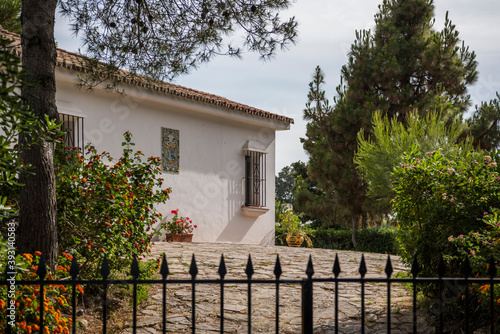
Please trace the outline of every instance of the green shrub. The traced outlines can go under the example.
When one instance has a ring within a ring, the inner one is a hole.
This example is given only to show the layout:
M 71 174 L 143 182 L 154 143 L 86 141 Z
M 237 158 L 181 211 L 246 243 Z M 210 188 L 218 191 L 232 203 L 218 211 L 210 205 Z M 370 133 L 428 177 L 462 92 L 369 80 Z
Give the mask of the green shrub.
M 57 204 L 60 233 L 60 250 L 77 256 L 81 262 L 81 277 L 88 278 L 99 273 L 96 268 L 102 261 L 105 251 L 108 256 L 108 261 L 112 273 L 131 262 L 134 253 L 140 256 L 150 251 L 151 239 L 157 232 L 154 227 L 161 219 L 161 213 L 157 212 L 156 205 L 167 201 L 170 189 L 161 189 L 163 181 L 159 176 L 161 163 L 159 158 L 152 156 L 143 161 L 144 154 L 140 151 L 133 152 L 130 132 L 126 132 L 122 157 L 114 161 L 106 151 L 98 155 L 93 146 L 87 146 L 87 157 L 81 156 L 79 149 L 59 148 L 56 155 Z
M 429 275 L 436 276 L 439 259 L 439 254 L 448 255 L 456 255 L 456 249 L 450 245 L 448 238 L 452 235 L 466 235 L 472 232 L 484 230 L 483 217 L 496 208 L 500 208 L 500 179 L 496 162 L 491 161 L 491 157 L 474 151 L 470 152 L 467 156 L 459 161 L 450 161 L 439 151 L 428 153 L 427 157 L 420 160 L 415 157 L 414 152 L 405 157 L 404 162 L 393 172 L 396 196 L 393 200 L 393 213 L 399 224 L 398 236 L 401 246 L 402 259 L 407 263 L 411 263 L 416 257 L 421 267 L 421 275 Z M 449 262 L 447 274 L 455 275 L 459 273 L 459 264 Z
M 361 229 L 356 231 L 356 238 L 358 245 L 358 251 L 365 252 L 395 254 L 399 254 L 399 247 L 396 238 L 396 231 L 392 228 L 369 228 L 367 229 Z M 330 228 L 317 228 L 312 235 L 313 244 L 315 248 L 321 248 L 343 250 L 356 250 L 352 242 L 352 230 L 338 230 Z
M 446 257 L 446 260 L 450 263 L 454 263 L 461 264 L 467 256 L 469 259 L 472 271 L 471 277 L 490 277 L 491 270 L 490 265 L 491 260 L 497 264 L 497 272 L 500 272 L 500 210 L 496 209 L 492 209 L 482 220 L 483 223 L 477 231 L 470 232 L 466 235 L 461 234 L 456 236 L 450 235 L 448 238 L 450 244 L 455 253 Z M 492 291 L 490 284 L 473 284 L 471 287 L 471 299 L 474 306 L 471 308 L 474 313 L 473 319 L 480 325 L 487 326 L 489 318 L 483 315 L 489 314 L 490 299 Z M 496 317 L 495 322 L 497 326 L 500 322 L 500 284 L 494 284 L 494 304 Z

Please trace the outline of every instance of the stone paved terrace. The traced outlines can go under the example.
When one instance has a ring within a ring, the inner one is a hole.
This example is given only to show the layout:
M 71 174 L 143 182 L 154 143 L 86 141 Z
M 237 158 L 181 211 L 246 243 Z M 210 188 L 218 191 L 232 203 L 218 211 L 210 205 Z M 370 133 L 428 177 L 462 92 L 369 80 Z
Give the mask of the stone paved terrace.
M 281 279 L 301 279 L 306 277 L 305 272 L 308 259 L 311 254 L 315 272 L 314 277 L 331 277 L 335 255 L 339 256 L 341 271 L 340 277 L 359 278 L 358 269 L 362 253 L 346 251 L 269 246 L 232 244 L 186 243 L 175 243 L 157 242 L 151 255 L 155 257 L 166 254 L 170 272 L 169 279 L 189 279 L 189 265 L 194 252 L 199 272 L 197 279 L 216 279 L 221 255 L 223 253 L 228 272 L 225 279 L 246 279 L 245 268 L 250 253 L 255 272 L 253 279 L 275 279 L 273 272 L 277 254 L 279 255 L 283 273 Z M 220 285 L 211 285 L 201 284 L 196 286 L 196 323 L 197 333 L 217 333 L 220 329 Z M 169 284 L 167 295 L 167 333 L 191 333 L 191 286 Z M 252 333 L 275 333 L 275 284 L 252 284 Z M 224 303 L 225 333 L 248 333 L 247 320 L 247 284 L 225 284 Z M 339 323 L 340 333 L 360 333 L 361 301 L 359 283 L 339 283 Z M 386 333 L 387 284 L 380 283 L 367 283 L 365 290 L 366 333 Z M 300 333 L 301 325 L 301 285 L 282 284 L 280 288 L 280 333 Z M 314 333 L 334 333 L 334 283 L 314 283 Z M 398 284 L 393 284 L 391 296 L 392 300 L 392 334 L 409 333 L 412 329 L 411 294 Z M 162 292 L 159 286 L 152 289 L 150 301 L 138 311 L 138 334 L 161 333 L 162 320 L 161 313 Z M 384 272 L 387 256 L 378 254 L 364 254 L 368 271 L 365 277 L 386 277 Z M 424 319 L 419 317 L 419 333 L 428 333 L 433 332 L 425 323 Z M 397 257 L 392 256 L 394 273 L 405 270 Z M 132 333 L 132 328 L 125 328 L 122 333 Z

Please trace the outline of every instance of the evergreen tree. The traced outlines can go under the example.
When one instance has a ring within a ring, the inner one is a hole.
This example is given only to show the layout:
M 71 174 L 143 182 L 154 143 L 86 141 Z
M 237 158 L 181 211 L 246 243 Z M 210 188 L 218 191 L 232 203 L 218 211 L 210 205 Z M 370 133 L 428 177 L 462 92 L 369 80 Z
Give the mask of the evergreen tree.
M 430 152 L 440 150 L 445 157 L 451 160 L 463 159 L 473 148 L 471 138 L 467 138 L 457 145 L 458 140 L 466 129 L 466 124 L 459 119 L 448 126 L 443 125 L 442 116 L 452 104 L 448 103 L 436 106 L 435 110 L 423 116 L 419 116 L 416 111 L 408 114 L 405 120 L 406 127 L 394 117 L 390 120 L 388 116 L 382 117 L 380 112 L 375 112 L 373 120 L 373 139 L 365 139 L 361 130 L 358 137 L 358 148 L 354 160 L 364 179 L 368 184 L 368 197 L 372 206 L 377 213 L 382 214 L 389 213 L 392 205 L 391 201 L 395 196 L 392 177 L 394 169 L 400 167 L 405 155 L 411 152 L 419 152 L 416 158 L 422 159 Z
M 500 96 L 497 91 L 497 98 L 488 102 L 482 102 L 478 108 L 476 105 L 476 110 L 471 118 L 467 120 L 468 128 L 461 137 L 462 139 L 469 135 L 474 138 L 474 147 L 488 151 L 491 151 L 500 147 Z
M 375 19 L 376 26 L 374 32 L 368 31 L 356 32 L 356 39 L 350 50 L 348 63 L 342 68 L 340 85 L 333 106 L 329 106 L 320 87 L 324 80 L 318 68 L 314 80 L 310 86 L 309 101 L 303 117 L 310 121 L 303 144 L 310 156 L 309 167 L 310 174 L 329 199 L 336 202 L 342 213 L 351 220 L 353 230 L 374 210 L 369 202 L 365 202 L 367 186 L 357 172 L 353 160 L 357 145 L 358 131 L 363 129 L 365 138 L 370 137 L 372 114 L 379 109 L 382 114 L 404 123 L 408 113 L 415 109 L 426 113 L 437 97 L 444 97 L 452 103 L 456 114 L 462 114 L 470 104 L 466 86 L 477 81 L 475 53 L 460 43 L 459 35 L 447 14 L 443 30 L 439 31 L 432 30 L 434 8 L 432 0 L 384 0 Z M 445 115 L 450 119 L 458 115 Z
M 0 3 L 0 26 L 9 31 L 20 34 L 22 30 L 21 19 L 20 21 L 21 7 L 21 0 L 2 0 Z
M 52 120 L 58 120 L 58 115 L 55 100 L 55 74 L 56 52 L 54 38 L 55 11 L 58 5 L 64 15 L 68 16 L 73 31 L 83 36 L 86 55 L 98 61 L 107 62 L 109 66 L 89 61 L 87 65 L 94 66 L 94 70 L 86 71 L 96 75 L 87 78 L 93 83 L 115 78 L 113 84 L 124 78 L 113 74 L 125 74 L 117 71 L 119 67 L 157 79 L 171 78 L 179 74 L 186 73 L 200 63 L 208 61 L 217 54 L 241 55 L 241 48 L 230 45 L 223 46 L 224 37 L 241 28 L 244 34 L 243 47 L 251 51 L 258 52 L 265 60 L 275 54 L 277 50 L 294 42 L 296 35 L 296 21 L 292 18 L 283 22 L 278 13 L 289 7 L 291 0 L 262 0 L 251 3 L 241 0 L 199 1 L 188 2 L 179 0 L 154 1 L 148 0 L 117 1 L 109 0 L 22 0 L 21 19 L 23 23 L 21 42 L 23 50 L 22 61 L 28 80 L 39 84 L 23 88 L 22 93 L 33 112 L 42 120 L 47 116 Z M 20 252 L 32 253 L 38 250 L 45 254 L 47 261 L 53 266 L 57 253 L 57 228 L 54 169 L 53 165 L 54 147 L 53 143 L 45 142 L 35 147 L 29 146 L 34 138 L 26 135 L 20 137 L 21 159 L 33 166 L 34 175 L 23 174 L 20 181 L 26 185 L 22 188 L 20 198 L 20 220 L 17 235 L 17 242 Z
M 297 161 L 288 166 L 283 167 L 276 178 L 275 187 L 276 199 L 281 202 L 285 203 L 294 204 L 295 200 L 293 193 L 293 189 L 295 180 L 299 177 L 307 177 L 307 169 L 305 163 L 301 161 Z

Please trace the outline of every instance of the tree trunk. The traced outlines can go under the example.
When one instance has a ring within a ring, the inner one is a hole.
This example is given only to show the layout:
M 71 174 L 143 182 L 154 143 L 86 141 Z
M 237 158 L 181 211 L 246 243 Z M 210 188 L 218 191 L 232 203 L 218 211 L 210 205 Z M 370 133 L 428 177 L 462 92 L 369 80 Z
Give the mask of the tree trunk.
M 53 269 L 56 261 L 58 249 L 58 234 L 56 212 L 56 201 L 54 167 L 53 163 L 54 153 L 54 144 L 43 141 L 36 145 L 30 146 L 34 138 L 26 136 L 20 136 L 21 157 L 25 163 L 34 166 L 31 170 L 34 174 L 21 174 L 21 181 L 25 186 L 21 187 L 20 200 L 20 220 L 17 232 L 17 245 L 20 253 L 40 251 L 44 256 L 47 264 Z M 47 115 L 52 119 L 56 119 L 58 115 L 55 102 L 55 94 L 56 90 L 55 77 L 56 51 L 54 39 L 54 23 L 57 0 L 23 0 L 21 18 L 23 26 L 21 39 L 23 48 L 22 57 L 23 66 L 27 74 L 27 81 L 35 84 L 22 89 L 22 94 L 30 108 L 42 119 Z
M 367 213 L 363 213 L 362 216 L 362 229 L 364 229 L 368 228 L 368 215 Z
M 358 219 L 357 217 L 353 217 L 351 218 L 352 222 L 352 242 L 355 249 L 356 250 L 357 250 L 356 233 L 356 232 L 358 225 Z

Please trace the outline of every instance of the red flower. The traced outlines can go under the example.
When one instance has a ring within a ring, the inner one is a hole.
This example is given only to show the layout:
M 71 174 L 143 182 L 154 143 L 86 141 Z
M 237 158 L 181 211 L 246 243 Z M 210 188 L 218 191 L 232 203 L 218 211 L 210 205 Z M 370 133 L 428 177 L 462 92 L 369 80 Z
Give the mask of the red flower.
M 194 225 L 194 228 L 197 228 L 197 225 Z
M 179 212 L 177 210 L 173 210 L 172 209 L 171 214 L 176 214 Z

